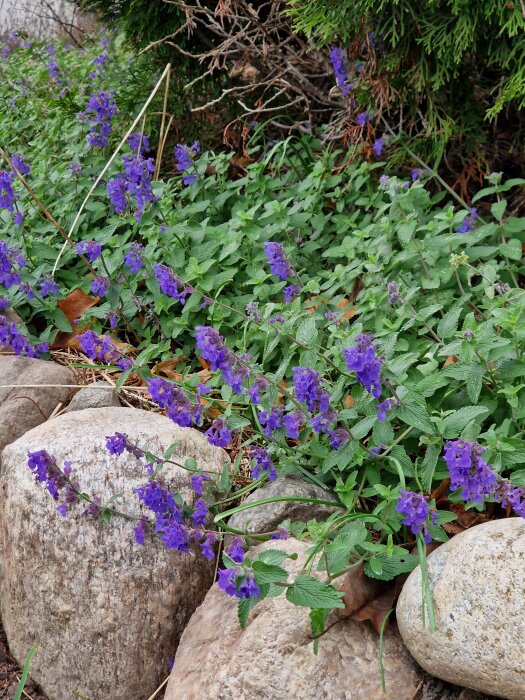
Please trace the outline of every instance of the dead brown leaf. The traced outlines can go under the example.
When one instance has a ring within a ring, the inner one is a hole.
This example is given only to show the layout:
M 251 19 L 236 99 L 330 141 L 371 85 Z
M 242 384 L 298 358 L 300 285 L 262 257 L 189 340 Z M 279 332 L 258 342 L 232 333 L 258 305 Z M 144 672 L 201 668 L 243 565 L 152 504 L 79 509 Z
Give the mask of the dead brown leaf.
M 346 607 L 338 612 L 341 617 L 357 621 L 369 620 L 379 634 L 383 619 L 392 606 L 396 594 L 395 584 L 370 578 L 365 575 L 364 566 L 360 566 L 347 573 L 339 590 L 344 591 L 343 602 Z
M 445 360 L 442 367 L 446 367 L 450 365 L 450 364 L 454 364 L 458 362 L 459 361 L 459 357 L 454 355 L 449 355 Z
M 91 297 L 86 294 L 80 289 L 75 289 L 66 297 L 58 301 L 58 306 L 66 316 L 72 325 L 76 320 L 80 318 L 83 313 L 97 304 L 101 298 L 97 297 Z

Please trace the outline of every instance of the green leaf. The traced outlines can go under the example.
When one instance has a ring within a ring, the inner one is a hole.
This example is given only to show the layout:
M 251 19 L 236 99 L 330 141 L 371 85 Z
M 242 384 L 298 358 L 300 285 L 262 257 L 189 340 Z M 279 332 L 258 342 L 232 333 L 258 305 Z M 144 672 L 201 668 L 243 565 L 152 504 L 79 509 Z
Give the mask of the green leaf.
M 67 317 L 60 308 L 57 307 L 53 312 L 53 321 L 55 326 L 61 331 L 66 332 L 72 332 L 72 327 Z
M 220 479 L 219 486 L 220 491 L 224 493 L 229 491 L 231 487 L 232 483 L 230 473 L 230 466 L 227 462 L 223 468 Z
M 507 200 L 503 199 L 491 205 L 491 213 L 493 217 L 499 221 L 501 221 L 506 210 L 507 206 Z
M 313 608 L 331 609 L 336 608 L 344 608 L 344 604 L 341 600 L 344 594 L 338 591 L 331 585 L 322 582 L 310 576 L 302 575 L 297 577 L 292 586 L 287 589 L 286 596 L 288 601 L 296 605 Z
M 310 619 L 312 636 L 315 638 L 321 636 L 325 629 L 326 620 L 329 613 L 328 609 L 318 608 L 311 610 L 309 615 Z M 314 653 L 317 654 L 318 639 L 314 639 Z
M 257 599 L 250 598 L 248 599 L 243 599 L 239 600 L 237 608 L 238 619 L 241 629 L 245 629 L 249 613 L 256 603 Z
M 462 311 L 462 307 L 458 307 L 447 312 L 443 318 L 440 321 L 437 328 L 437 333 L 442 339 L 446 339 L 452 336 L 456 332 L 459 319 Z
M 255 560 L 252 565 L 255 579 L 258 584 L 266 584 L 284 581 L 286 581 L 288 577 L 288 572 L 280 566 L 269 564 L 259 560 Z
M 376 563 L 372 566 L 370 561 L 365 564 L 365 574 L 369 577 L 387 581 L 393 579 L 403 573 L 407 573 L 411 571 L 418 565 L 419 561 L 418 556 L 412 555 L 402 550 L 398 550 L 391 554 L 386 553 L 375 555 Z M 377 574 L 378 566 L 377 561 L 381 562 L 381 571 Z
M 296 554 L 291 556 L 285 552 L 279 550 L 275 550 L 271 549 L 258 553 L 256 561 L 260 561 L 272 565 L 280 565 L 284 559 L 289 558 L 296 558 Z
M 484 374 L 484 367 L 480 364 L 473 365 L 470 373 L 467 379 L 467 383 L 466 387 L 469 398 L 474 404 L 478 401 L 482 386 L 482 382 Z
M 450 439 L 458 437 L 463 429 L 472 421 L 481 416 L 484 416 L 490 412 L 485 406 L 466 406 L 456 411 L 445 418 L 444 438 Z
M 500 243 L 500 252 L 505 256 L 512 260 L 520 260 L 522 256 L 522 245 L 519 239 L 511 239 L 504 243 Z
M 423 397 L 409 390 L 405 387 L 399 387 L 398 391 L 401 401 L 401 406 L 396 409 L 396 415 L 408 425 L 419 429 L 427 433 L 434 433 L 434 426 L 431 421 L 426 407 L 426 403 Z
M 440 454 L 440 447 L 437 445 L 428 445 L 423 460 L 419 477 L 424 490 L 430 491 L 438 458 Z
M 366 528 L 362 522 L 357 522 L 350 523 L 350 527 L 346 527 L 344 531 L 338 534 L 333 541 L 326 546 L 326 556 L 328 569 L 328 573 L 333 574 L 337 573 L 342 570 L 348 563 L 350 556 L 357 546 L 363 543 L 367 538 L 368 534 Z M 318 570 L 326 570 L 324 558 L 320 558 L 319 563 Z
M 316 328 L 316 324 L 314 319 L 310 317 L 302 320 L 298 327 L 296 334 L 296 339 L 300 342 L 306 345 L 310 345 L 315 342 L 318 333 Z

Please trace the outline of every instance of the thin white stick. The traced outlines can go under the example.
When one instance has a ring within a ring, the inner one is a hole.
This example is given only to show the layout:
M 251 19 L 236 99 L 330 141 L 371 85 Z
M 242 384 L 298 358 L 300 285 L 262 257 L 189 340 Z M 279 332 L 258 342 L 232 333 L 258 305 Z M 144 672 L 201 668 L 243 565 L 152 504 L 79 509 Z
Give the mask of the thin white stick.
M 118 154 L 122 146 L 126 143 L 127 139 L 141 119 L 163 82 L 165 78 L 169 73 L 172 65 L 168 63 L 155 87 L 138 115 L 109 160 L 95 181 L 84 200 L 75 218 L 67 235 L 67 239 L 64 243 L 55 262 L 52 272 L 52 276 L 54 276 L 59 262 L 62 255 L 67 246 L 71 241 L 71 237 L 87 202 Z

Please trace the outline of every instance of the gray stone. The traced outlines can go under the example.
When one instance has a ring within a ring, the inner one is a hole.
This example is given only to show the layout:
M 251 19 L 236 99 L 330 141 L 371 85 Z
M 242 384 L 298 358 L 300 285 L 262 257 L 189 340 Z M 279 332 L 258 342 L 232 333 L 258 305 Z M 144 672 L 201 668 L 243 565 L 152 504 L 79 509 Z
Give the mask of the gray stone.
M 379 637 L 367 623 L 341 621 L 331 627 L 320 640 L 318 655 L 314 655 L 310 636 L 309 609 L 290 604 L 283 595 L 263 600 L 251 611 L 245 631 L 240 630 L 236 612 L 237 600 L 229 597 L 215 585 L 192 617 L 182 636 L 164 700 L 270 700 L 378 700 L 384 697 L 390 700 L 412 700 L 424 674 L 411 659 L 394 626 L 386 630 L 384 637 L 383 656 L 387 693 L 382 695 L 379 663 Z M 289 553 L 298 552 L 298 561 L 284 560 L 283 565 L 293 574 L 297 574 L 305 562 L 309 544 L 291 539 L 286 541 L 270 542 L 261 545 L 261 549 L 278 548 Z
M 112 386 L 104 381 L 97 381 L 77 392 L 64 412 L 68 412 L 82 410 L 90 408 L 119 407 L 121 406 L 119 399 Z
M 72 473 L 83 491 L 100 497 L 103 503 L 116 494 L 123 494 L 112 506 L 137 517 L 142 511 L 133 490 L 148 482 L 143 462 L 125 452 L 121 457 L 108 454 L 104 437 L 117 431 L 126 433 L 131 441 L 159 456 L 174 442 L 178 443 L 171 460 L 182 463 L 191 456 L 202 469 L 218 473 L 229 459 L 224 450 L 211 446 L 199 431 L 179 427 L 162 415 L 131 408 L 102 408 L 66 413 L 27 433 L 4 450 L 0 475 L 0 597 L 1 615 L 12 655 L 22 664 L 31 645 L 39 648 L 31 666 L 31 676 L 52 700 L 72 700 L 75 691 L 93 700 L 146 700 L 165 677 L 167 665 L 187 620 L 205 595 L 213 579 L 214 562 L 193 554 L 183 554 L 166 548 L 155 534 L 149 535 L 143 548 L 134 541 L 133 522 L 115 516 L 108 526 L 99 519 L 82 517 L 82 506 L 73 506 L 65 519 L 56 513 L 56 504 L 27 468 L 27 452 L 44 449 L 56 456 L 59 464 L 67 459 L 72 461 Z M 165 464 L 158 479 L 191 503 L 195 498 L 187 471 L 173 464 Z
M 429 555 L 427 564 L 429 585 L 431 590 L 436 621 L 436 631 L 432 633 L 422 625 L 421 606 L 421 572 L 419 567 L 410 575 L 403 588 L 397 607 L 397 617 L 400 631 L 404 641 L 416 661 L 431 674 L 446 681 L 479 691 L 512 700 L 525 700 L 525 521 L 519 517 L 489 522 L 473 527 L 458 535 Z
M 68 368 L 53 362 L 10 355 L 0 356 L 0 452 L 6 445 L 15 440 L 29 430 L 45 422 L 59 404 L 67 402 L 74 390 L 63 385 L 77 384 L 74 373 Z M 26 387 L 12 387 L 12 385 L 30 385 Z
M 267 504 L 236 513 L 228 521 L 229 526 L 243 531 L 256 533 L 274 530 L 286 519 L 305 522 L 311 519 L 324 520 L 334 512 L 335 508 L 325 505 L 300 502 L 282 502 Z M 335 497 L 329 492 L 313 484 L 297 479 L 283 477 L 268 483 L 248 496 L 243 504 L 251 503 L 268 498 L 283 497 L 293 497 L 312 498 L 320 500 L 337 502 Z

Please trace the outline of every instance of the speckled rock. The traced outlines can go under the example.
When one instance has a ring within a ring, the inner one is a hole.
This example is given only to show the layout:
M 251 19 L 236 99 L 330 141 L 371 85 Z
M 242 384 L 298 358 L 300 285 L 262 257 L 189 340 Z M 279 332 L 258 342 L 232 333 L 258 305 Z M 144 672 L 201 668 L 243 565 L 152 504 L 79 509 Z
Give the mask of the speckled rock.
M 228 521 L 229 526 L 243 531 L 256 533 L 275 530 L 283 520 L 288 519 L 305 522 L 311 519 L 324 520 L 334 512 L 335 508 L 325 505 L 300 502 L 287 502 L 283 501 L 255 507 L 234 514 Z M 337 502 L 335 497 L 329 492 L 313 484 L 297 479 L 281 477 L 275 481 L 270 482 L 248 496 L 242 504 L 246 504 L 269 498 L 292 496 Z
M 4 450 L 0 474 L 0 603 L 2 619 L 12 654 L 22 664 L 31 645 L 39 648 L 31 666 L 31 676 L 52 700 L 72 700 L 75 691 L 93 700 L 147 700 L 163 679 L 185 624 L 211 585 L 214 563 L 199 555 L 183 554 L 168 549 L 152 534 L 143 548 L 134 541 L 132 522 L 115 516 L 108 527 L 98 519 L 86 519 L 78 506 L 64 519 L 55 511 L 55 503 L 27 468 L 27 452 L 45 448 L 61 462 L 68 458 L 83 491 L 100 496 L 103 503 L 116 493 L 123 494 L 113 505 L 123 512 L 140 515 L 140 508 L 133 490 L 147 481 L 143 463 L 126 453 L 119 457 L 108 454 L 104 437 L 117 431 L 127 433 L 131 441 L 160 455 L 174 442 L 179 442 L 172 459 L 179 461 L 191 456 L 205 470 L 220 471 L 229 458 L 224 451 L 210 445 L 199 431 L 178 427 L 162 415 L 131 408 L 100 408 L 68 413 L 32 430 Z M 187 472 L 173 464 L 165 464 L 160 480 L 190 502 L 194 498 Z
M 91 408 L 118 407 L 121 406 L 120 402 L 112 386 L 104 381 L 97 381 L 92 384 L 87 386 L 77 392 L 64 412 L 76 411 Z
M 76 379 L 72 371 L 68 368 L 50 361 L 21 357 L 13 355 L 0 356 L 0 452 L 6 445 L 15 440 L 29 430 L 45 422 L 58 405 L 67 402 L 75 390 L 64 385 L 76 384 Z M 14 387 L 11 385 L 30 385 L 27 387 Z
M 383 659 L 387 686 L 387 696 L 382 695 L 379 665 L 379 639 L 368 623 L 340 622 L 331 627 L 320 642 L 318 656 L 314 655 L 310 636 L 309 609 L 291 605 L 283 595 L 263 600 L 251 612 L 246 629 L 242 632 L 237 619 L 236 600 L 227 596 L 215 585 L 192 617 L 182 636 L 164 700 L 270 700 L 378 700 L 383 697 L 393 700 L 412 700 L 423 674 L 407 653 L 395 628 L 388 629 L 384 637 Z M 274 548 L 299 553 L 298 561 L 285 560 L 282 565 L 296 575 L 304 563 L 308 544 L 292 540 L 261 544 L 264 549 Z
M 417 662 L 431 674 L 449 682 L 511 700 L 525 700 L 525 520 L 517 517 L 478 525 L 458 535 L 429 555 L 427 566 L 436 619 L 436 631 L 432 633 L 421 625 L 421 573 L 419 567 L 410 575 L 403 588 L 397 607 L 397 619 L 404 642 Z

